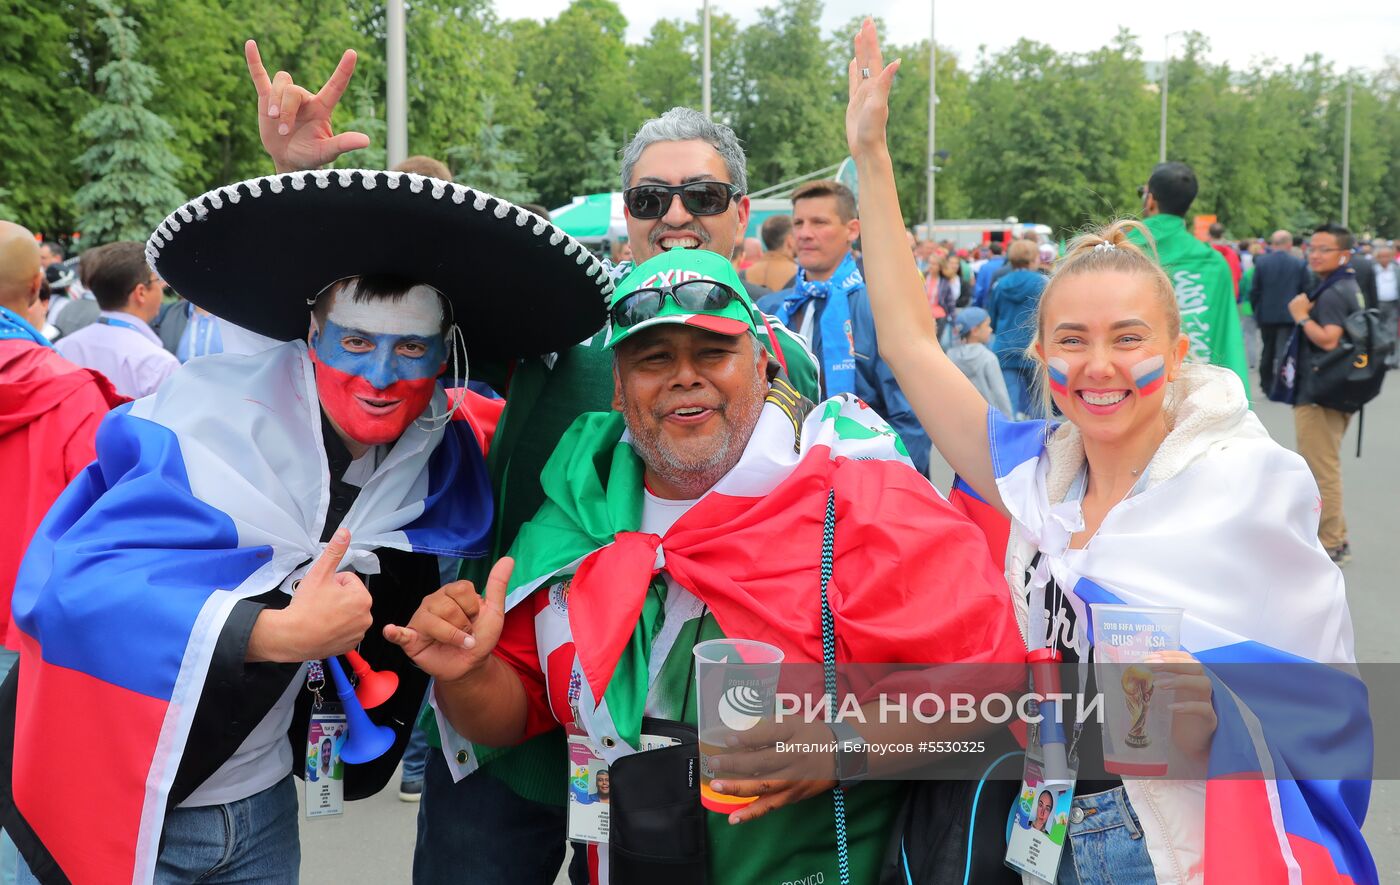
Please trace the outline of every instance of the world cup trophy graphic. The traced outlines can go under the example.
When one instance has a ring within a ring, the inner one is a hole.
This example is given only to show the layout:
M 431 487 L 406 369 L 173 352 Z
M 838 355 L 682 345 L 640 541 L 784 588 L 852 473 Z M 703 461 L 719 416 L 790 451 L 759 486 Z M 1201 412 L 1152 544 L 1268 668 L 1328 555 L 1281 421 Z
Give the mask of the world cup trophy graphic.
M 1146 747 L 1152 742 L 1147 733 L 1148 711 L 1154 688 L 1153 674 L 1145 667 L 1135 664 L 1126 668 L 1121 678 L 1121 683 L 1132 723 L 1124 740 L 1129 747 L 1140 748 Z

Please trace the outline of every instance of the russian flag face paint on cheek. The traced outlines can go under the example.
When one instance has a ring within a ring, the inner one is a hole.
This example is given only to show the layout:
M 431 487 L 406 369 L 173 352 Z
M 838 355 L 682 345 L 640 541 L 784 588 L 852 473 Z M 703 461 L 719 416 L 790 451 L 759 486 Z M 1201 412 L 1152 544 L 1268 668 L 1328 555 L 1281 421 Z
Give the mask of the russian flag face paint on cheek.
M 1165 364 L 1164 357 L 1157 355 L 1143 360 L 1132 367 L 1131 374 L 1140 395 L 1147 396 L 1162 388 L 1165 382 Z
M 1063 396 L 1067 395 L 1067 376 L 1069 369 L 1069 365 L 1063 358 L 1051 357 L 1046 361 L 1048 382 L 1051 391 Z

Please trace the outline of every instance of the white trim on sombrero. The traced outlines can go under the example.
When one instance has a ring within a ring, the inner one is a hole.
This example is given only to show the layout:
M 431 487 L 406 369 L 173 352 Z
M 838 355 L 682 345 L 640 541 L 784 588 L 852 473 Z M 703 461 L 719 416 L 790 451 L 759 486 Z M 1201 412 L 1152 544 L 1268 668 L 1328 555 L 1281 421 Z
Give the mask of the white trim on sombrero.
M 504 220 L 515 209 L 517 227 L 531 225 L 534 236 L 548 236 L 550 245 L 556 247 L 564 242 L 563 253 L 569 257 L 577 254 L 576 263 L 581 266 L 588 264 L 586 276 L 595 280 L 605 301 L 616 287 L 599 260 L 577 240 L 546 219 L 502 198 L 455 183 L 406 172 L 358 169 L 339 169 L 281 173 L 238 182 L 216 188 L 190 200 L 170 213 L 150 236 L 144 249 L 148 265 L 155 271 L 162 249 L 171 241 L 182 225 L 206 217 L 211 211 L 222 209 L 225 200 L 236 205 L 245 195 L 239 188 L 246 189 L 246 196 L 256 199 L 264 196 L 282 194 L 289 183 L 293 191 L 304 191 L 309 181 L 322 190 L 334 184 L 347 189 L 355 185 L 357 173 L 360 186 L 370 191 L 379 185 L 378 175 L 385 176 L 385 186 L 395 190 L 406 182 L 410 193 L 421 193 L 427 184 L 434 200 L 448 197 L 456 204 L 464 204 L 470 196 L 473 210 L 486 211 L 490 199 L 496 203 L 492 211 L 496 218 Z

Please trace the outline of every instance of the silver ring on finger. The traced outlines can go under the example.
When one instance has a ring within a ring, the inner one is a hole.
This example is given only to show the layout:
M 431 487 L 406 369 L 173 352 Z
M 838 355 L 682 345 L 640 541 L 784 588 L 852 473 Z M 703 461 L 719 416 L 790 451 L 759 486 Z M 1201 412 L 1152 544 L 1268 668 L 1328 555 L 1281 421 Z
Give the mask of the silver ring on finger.
M 869 79 L 871 75 L 871 70 L 867 67 L 862 67 L 860 70 L 860 75 L 862 79 Z

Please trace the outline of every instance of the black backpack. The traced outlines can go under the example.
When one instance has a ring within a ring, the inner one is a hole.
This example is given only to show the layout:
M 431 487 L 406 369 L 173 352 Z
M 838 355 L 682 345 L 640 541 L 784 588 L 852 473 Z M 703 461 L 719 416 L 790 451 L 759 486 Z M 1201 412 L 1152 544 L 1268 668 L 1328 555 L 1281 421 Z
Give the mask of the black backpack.
M 1330 351 L 1314 351 L 1307 365 L 1310 373 L 1305 386 L 1313 402 L 1324 407 L 1347 413 L 1355 413 L 1378 395 L 1386 373 L 1386 361 L 1394 345 L 1381 332 L 1381 319 L 1378 309 L 1370 308 L 1351 313 L 1344 322 L 1342 336 L 1337 347 Z

